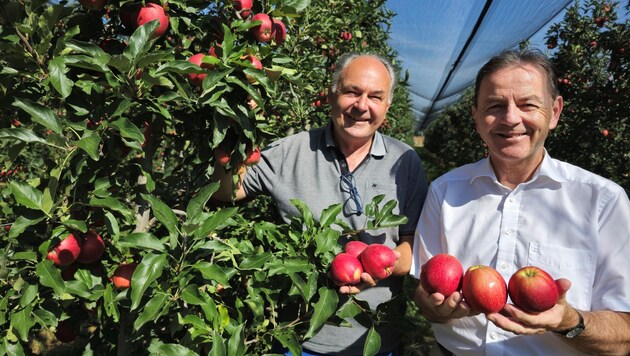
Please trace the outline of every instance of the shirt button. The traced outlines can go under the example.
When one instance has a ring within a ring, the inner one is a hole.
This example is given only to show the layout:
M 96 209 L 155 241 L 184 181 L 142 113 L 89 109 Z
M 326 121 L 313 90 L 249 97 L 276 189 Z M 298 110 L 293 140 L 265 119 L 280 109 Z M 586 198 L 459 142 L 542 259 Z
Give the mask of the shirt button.
M 501 265 L 501 269 L 506 270 L 508 266 L 506 263 L 502 263 Z
M 508 227 L 505 231 L 506 236 L 507 235 L 511 235 L 512 234 L 512 230 L 509 228 Z
M 515 200 L 515 198 L 514 197 L 510 197 L 509 200 L 509 202 L 513 203 Z
M 492 332 L 490 335 L 490 337 L 494 340 L 496 340 L 498 338 L 498 334 L 496 332 Z

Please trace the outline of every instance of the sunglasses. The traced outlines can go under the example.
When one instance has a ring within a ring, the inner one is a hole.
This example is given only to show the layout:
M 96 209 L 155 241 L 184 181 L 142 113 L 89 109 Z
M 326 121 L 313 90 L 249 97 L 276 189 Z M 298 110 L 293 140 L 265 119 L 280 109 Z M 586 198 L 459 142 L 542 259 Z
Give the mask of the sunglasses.
M 355 213 L 360 216 L 364 212 L 362 204 L 362 201 L 357 189 L 355 179 L 352 173 L 349 172 L 340 176 L 340 184 L 342 192 L 350 194 L 344 203 L 344 210 L 350 214 Z

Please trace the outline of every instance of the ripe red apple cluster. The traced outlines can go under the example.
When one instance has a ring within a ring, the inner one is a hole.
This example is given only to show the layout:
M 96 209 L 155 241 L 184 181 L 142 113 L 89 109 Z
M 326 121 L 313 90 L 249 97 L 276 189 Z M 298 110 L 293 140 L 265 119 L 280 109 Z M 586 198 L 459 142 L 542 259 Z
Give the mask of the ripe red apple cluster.
M 330 267 L 330 275 L 334 283 L 339 286 L 350 285 L 357 285 L 361 280 L 361 273 L 366 272 L 376 280 L 385 279 L 391 275 L 397 258 L 392 249 L 382 244 L 367 244 L 361 241 L 354 240 L 347 243 L 344 247 L 344 252 L 337 254 L 333 260 Z
M 248 166 L 252 166 L 257 164 L 261 158 L 261 151 L 260 147 L 253 147 L 248 145 L 245 150 L 246 156 L 242 163 Z M 231 159 L 231 152 L 227 152 L 223 147 L 219 146 L 213 150 L 213 155 L 215 159 L 218 164 L 224 167 L 228 165 Z
M 66 238 L 62 240 L 48 252 L 46 258 L 58 266 L 67 266 L 76 261 L 80 263 L 89 264 L 98 261 L 101 257 L 105 249 L 105 245 L 100 235 L 93 231 L 88 231 L 87 233 L 77 236 L 71 233 Z
M 538 313 L 550 309 L 557 303 L 559 296 L 558 289 L 554 279 L 544 270 L 535 266 L 526 266 L 516 271 L 511 277 L 508 284 L 494 268 L 484 265 L 477 265 L 471 266 L 464 272 L 463 268 L 458 259 L 451 255 L 442 253 L 434 256 L 422 266 L 420 277 L 420 283 L 424 290 L 430 293 L 440 293 L 446 297 L 456 291 L 461 290 L 464 299 L 473 310 L 484 313 L 492 313 L 501 311 L 506 303 L 509 295 L 514 305 L 523 310 L 532 313 Z
M 161 5 L 153 3 L 147 3 L 143 6 L 140 4 L 124 5 L 120 11 L 120 20 L 124 27 L 131 30 L 134 30 L 143 25 L 154 20 L 159 20 L 159 25 L 152 34 L 152 38 L 158 38 L 162 36 L 167 32 L 169 25 L 169 18 Z
M 273 19 L 268 15 L 264 13 L 258 13 L 253 16 L 251 20 L 262 22 L 258 25 L 254 26 L 250 29 L 251 34 L 260 42 L 268 43 L 274 40 L 277 45 L 283 44 L 286 39 L 287 33 L 285 24 L 281 21 L 276 19 Z

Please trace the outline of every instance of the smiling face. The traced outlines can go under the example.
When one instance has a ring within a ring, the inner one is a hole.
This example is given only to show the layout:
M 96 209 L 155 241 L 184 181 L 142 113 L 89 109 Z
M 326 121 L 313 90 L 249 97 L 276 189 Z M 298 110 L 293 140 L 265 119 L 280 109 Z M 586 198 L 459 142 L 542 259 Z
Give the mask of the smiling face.
M 343 71 L 340 77 L 336 92 L 331 94 L 332 117 L 333 121 L 335 138 L 340 145 L 355 146 L 369 144 L 375 132 L 385 120 L 387 111 L 390 105 L 389 100 L 390 96 L 391 80 L 388 70 L 379 60 L 368 56 L 362 56 L 353 60 Z
M 529 64 L 508 66 L 488 75 L 480 83 L 477 101 L 472 109 L 477 131 L 488 147 L 490 160 L 495 168 L 519 168 L 533 173 L 542 160 L 544 153 L 544 142 L 550 130 L 556 127 L 563 106 L 562 97 L 553 98 L 550 93 L 543 74 L 536 66 Z

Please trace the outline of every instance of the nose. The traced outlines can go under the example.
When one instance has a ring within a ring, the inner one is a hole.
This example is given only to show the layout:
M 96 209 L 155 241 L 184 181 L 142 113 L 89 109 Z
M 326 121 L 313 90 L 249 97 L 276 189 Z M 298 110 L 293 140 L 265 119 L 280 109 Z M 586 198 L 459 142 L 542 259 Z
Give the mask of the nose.
M 356 101 L 355 102 L 354 107 L 358 110 L 363 112 L 368 110 L 368 96 L 365 94 L 358 96 Z
M 506 107 L 503 119 L 502 121 L 507 124 L 517 124 L 521 122 L 521 113 L 517 105 L 513 104 L 511 104 Z

